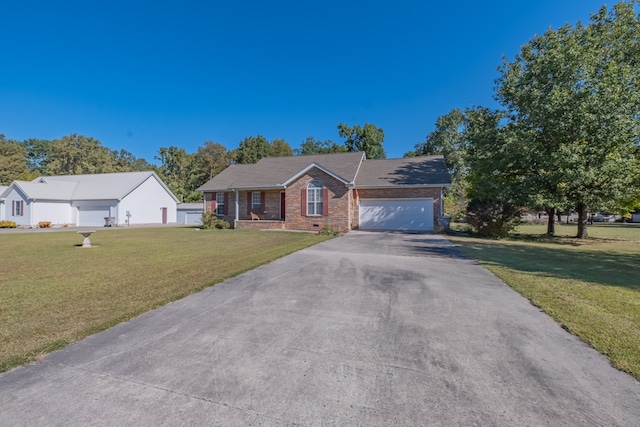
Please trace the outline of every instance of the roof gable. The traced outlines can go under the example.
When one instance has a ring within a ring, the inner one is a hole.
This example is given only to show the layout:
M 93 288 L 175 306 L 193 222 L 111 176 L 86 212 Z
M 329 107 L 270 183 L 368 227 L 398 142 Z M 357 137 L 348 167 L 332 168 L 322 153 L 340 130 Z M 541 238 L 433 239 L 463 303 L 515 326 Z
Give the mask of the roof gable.
M 311 169 L 316 168 L 320 170 L 330 176 L 342 182 L 348 186 L 353 184 L 352 182 L 348 181 L 341 177 L 335 174 L 329 170 L 315 163 L 313 163 L 308 166 L 291 177 L 282 184 L 285 186 L 287 186 L 305 174 Z

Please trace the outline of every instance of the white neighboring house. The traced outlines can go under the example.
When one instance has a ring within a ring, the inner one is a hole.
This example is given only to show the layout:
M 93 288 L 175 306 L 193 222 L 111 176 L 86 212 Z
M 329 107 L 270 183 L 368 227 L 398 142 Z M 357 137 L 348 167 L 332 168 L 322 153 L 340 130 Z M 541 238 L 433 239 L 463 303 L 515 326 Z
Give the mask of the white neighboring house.
M 136 224 L 163 224 L 176 223 L 177 207 L 178 199 L 154 172 L 128 172 L 103 174 L 52 176 L 43 176 L 31 181 L 15 181 L 0 194 L 0 206 L 2 210 L 2 219 L 13 221 L 18 225 L 35 227 L 41 221 L 49 221 L 53 224 L 69 224 L 79 226 L 104 226 L 106 222 L 105 218 L 112 218 L 113 225 Z
M 4 208 L 5 204 L 5 200 L 6 199 L 2 198 L 2 194 L 9 188 L 6 186 L 0 186 L 0 221 L 4 220 L 5 210 Z

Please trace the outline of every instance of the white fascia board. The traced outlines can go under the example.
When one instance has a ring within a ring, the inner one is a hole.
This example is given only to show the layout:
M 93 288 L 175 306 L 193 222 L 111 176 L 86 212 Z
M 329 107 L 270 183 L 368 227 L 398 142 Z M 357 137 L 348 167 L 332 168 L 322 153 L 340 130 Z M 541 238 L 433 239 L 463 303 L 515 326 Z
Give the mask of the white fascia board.
M 14 189 L 23 196 L 27 200 L 34 200 L 34 198 L 30 196 L 29 195 L 18 183 L 18 181 L 13 181 L 10 185 L 5 192 L 7 195 L 11 193 L 12 188 Z
M 341 177 L 318 164 L 314 162 L 309 165 L 293 176 L 288 179 L 281 184 L 285 187 L 302 176 L 314 167 L 329 175 L 338 180 L 344 183 L 346 186 L 351 187 L 354 185 L 353 182 L 350 182 Z
M 363 151 L 358 167 L 354 176 L 354 183 L 357 179 L 357 177 L 360 169 L 363 162 L 366 161 L 366 155 Z

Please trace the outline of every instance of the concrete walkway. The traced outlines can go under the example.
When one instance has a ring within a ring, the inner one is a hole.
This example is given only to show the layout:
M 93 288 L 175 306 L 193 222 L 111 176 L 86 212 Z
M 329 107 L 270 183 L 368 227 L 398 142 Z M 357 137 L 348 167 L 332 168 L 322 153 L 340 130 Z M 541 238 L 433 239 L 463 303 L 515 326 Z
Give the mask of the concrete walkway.
M 567 332 L 484 269 L 463 257 L 440 236 L 358 232 L 306 249 L 96 335 L 43 358 L 39 363 L 0 375 L 0 425 L 23 426 L 150 426 L 345 425 L 538 426 L 544 425 L 623 426 L 640 425 L 640 383 L 611 367 L 606 359 Z

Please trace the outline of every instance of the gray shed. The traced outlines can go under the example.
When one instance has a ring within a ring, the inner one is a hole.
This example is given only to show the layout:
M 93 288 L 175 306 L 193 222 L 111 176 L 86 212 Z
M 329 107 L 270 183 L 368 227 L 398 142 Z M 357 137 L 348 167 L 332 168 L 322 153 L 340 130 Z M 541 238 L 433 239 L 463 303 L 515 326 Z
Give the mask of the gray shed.
M 181 203 L 177 205 L 177 223 L 187 225 L 202 225 L 202 216 L 204 209 L 203 203 Z

